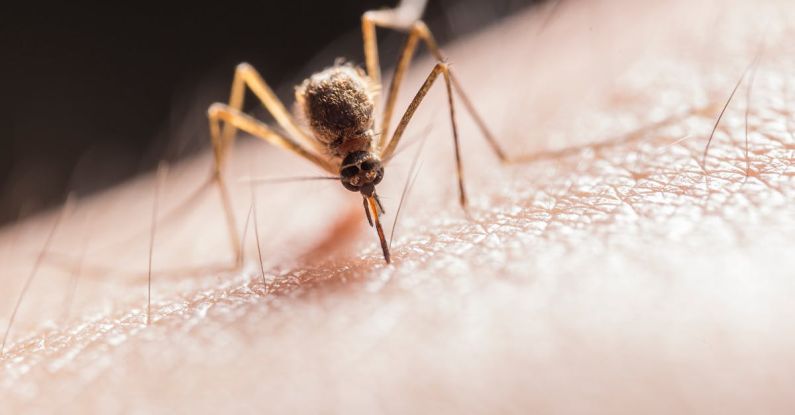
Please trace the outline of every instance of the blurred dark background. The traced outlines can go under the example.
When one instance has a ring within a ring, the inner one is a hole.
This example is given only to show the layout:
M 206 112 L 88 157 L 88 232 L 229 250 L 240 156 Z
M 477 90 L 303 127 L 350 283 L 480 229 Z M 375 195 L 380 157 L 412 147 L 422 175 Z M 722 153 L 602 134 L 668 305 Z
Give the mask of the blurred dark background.
M 22 2 L 4 5 L 0 23 L 0 224 L 15 220 L 61 202 L 69 190 L 81 195 L 105 188 L 155 166 L 160 159 L 175 160 L 209 146 L 205 109 L 211 102 L 226 100 L 235 64 L 245 60 L 256 66 L 289 106 L 293 85 L 313 71 L 331 64 L 337 55 L 361 63 L 360 14 L 369 9 L 395 6 L 397 0 L 355 0 L 333 1 L 295 0 L 259 2 L 189 3 L 162 2 L 153 8 L 137 2 L 84 5 L 64 4 L 50 5 Z M 538 1 L 530 0 L 430 0 L 424 17 L 441 43 L 470 32 L 475 31 Z M 382 65 L 392 65 L 403 36 L 379 30 L 379 39 L 382 49 Z

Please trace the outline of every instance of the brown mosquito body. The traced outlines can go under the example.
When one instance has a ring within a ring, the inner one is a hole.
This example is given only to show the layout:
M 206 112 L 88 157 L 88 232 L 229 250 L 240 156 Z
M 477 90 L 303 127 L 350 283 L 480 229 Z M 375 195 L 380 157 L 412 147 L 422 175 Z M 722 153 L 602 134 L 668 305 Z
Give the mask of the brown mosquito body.
M 420 104 L 436 80 L 443 79 L 446 87 L 459 185 L 460 203 L 465 208 L 466 198 L 453 95 L 455 91 L 501 161 L 507 161 L 503 151 L 499 147 L 451 71 L 427 26 L 419 18 L 425 2 L 405 0 L 397 9 L 370 11 L 361 16 L 365 58 L 365 69 L 346 63 L 339 63 L 312 75 L 296 87 L 296 115 L 289 112 L 254 68 L 244 63 L 237 66 L 228 104 L 214 103 L 208 110 L 211 135 L 215 158 L 213 179 L 219 187 L 227 219 L 231 243 L 239 262 L 243 256 L 235 220 L 222 171 L 237 128 L 302 157 L 340 181 L 345 189 L 362 194 L 367 221 L 376 228 L 385 261 L 390 263 L 390 255 L 380 218 L 385 213 L 375 188 L 384 178 L 384 169 L 394 154 L 406 128 Z M 400 85 L 420 42 L 424 43 L 437 62 L 421 86 L 390 135 L 390 126 Z M 407 37 L 388 88 L 382 88 L 376 37 L 376 26 L 407 32 Z M 246 87 L 253 92 L 271 114 L 283 132 L 279 132 L 242 111 Z M 380 91 L 386 91 L 380 122 L 376 120 Z
M 350 191 L 361 192 L 364 197 L 375 196 L 375 186 L 382 181 L 384 173 L 383 164 L 379 155 L 375 152 L 374 111 L 377 89 L 362 70 L 349 65 L 335 65 L 306 79 L 296 90 L 296 98 L 301 115 L 305 120 L 314 136 L 324 147 L 329 156 L 340 159 L 339 175 L 342 185 Z

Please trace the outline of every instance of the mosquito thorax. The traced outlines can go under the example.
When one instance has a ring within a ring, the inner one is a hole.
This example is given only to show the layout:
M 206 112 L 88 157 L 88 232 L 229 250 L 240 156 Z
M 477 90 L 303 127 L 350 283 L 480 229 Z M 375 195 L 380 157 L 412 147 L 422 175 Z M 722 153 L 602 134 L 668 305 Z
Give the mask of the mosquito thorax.
M 367 197 L 372 196 L 375 190 L 375 186 L 380 183 L 383 178 L 384 172 L 383 164 L 380 159 L 376 154 L 365 151 L 355 151 L 348 154 L 343 160 L 340 167 L 340 179 L 344 187 L 349 190 L 355 192 L 360 192 Z
M 316 140 L 323 144 L 331 155 L 341 158 L 354 151 L 369 150 L 373 139 L 372 127 L 374 122 L 373 113 L 375 96 L 378 89 L 361 69 L 348 64 L 339 64 L 314 74 L 297 87 L 296 96 L 300 112 Z

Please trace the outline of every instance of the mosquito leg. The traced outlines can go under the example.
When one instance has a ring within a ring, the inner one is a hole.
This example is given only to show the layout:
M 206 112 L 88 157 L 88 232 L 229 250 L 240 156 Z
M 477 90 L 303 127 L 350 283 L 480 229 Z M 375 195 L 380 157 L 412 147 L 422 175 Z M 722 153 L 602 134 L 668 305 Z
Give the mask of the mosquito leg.
M 373 71 L 377 71 L 378 63 L 377 50 L 375 44 L 375 26 L 379 26 L 404 31 L 408 29 L 409 34 L 398 61 L 386 99 L 382 125 L 382 131 L 379 148 L 384 147 L 398 90 L 404 75 L 410 64 L 417 45 L 417 40 L 421 39 L 435 59 L 440 62 L 447 62 L 445 57 L 427 26 L 422 20 L 417 20 L 407 26 L 404 21 L 408 13 L 384 13 L 380 12 L 368 12 L 363 15 L 363 26 L 366 61 L 368 72 L 375 81 L 381 80 L 372 76 Z M 457 77 L 448 68 L 448 76 L 456 92 L 490 146 L 502 163 L 513 162 L 499 144 L 467 95 Z
M 487 126 L 485 122 L 476 109 L 464 91 L 460 83 L 451 71 L 450 78 L 458 96 L 460 97 L 465 107 L 472 117 L 494 153 L 503 164 L 513 163 L 518 161 L 509 158 Z
M 376 27 L 378 26 L 395 30 L 408 31 L 415 22 L 419 20 L 424 11 L 427 0 L 401 0 L 400 4 L 394 9 L 374 10 L 365 12 L 362 16 L 362 27 L 365 61 L 367 72 L 372 81 L 380 86 L 380 71 L 376 32 Z
M 230 236 L 231 245 L 236 256 L 236 261 L 239 266 L 242 256 L 242 251 L 238 234 L 236 221 L 227 187 L 221 173 L 225 159 L 228 146 L 223 140 L 220 122 L 224 122 L 226 126 L 232 125 L 235 129 L 240 129 L 254 136 L 285 150 L 289 151 L 304 158 L 325 170 L 333 174 L 337 173 L 332 163 L 313 152 L 309 151 L 306 147 L 291 138 L 280 135 L 265 124 L 234 108 L 225 104 L 215 103 L 208 110 L 208 114 L 212 141 L 216 162 L 214 178 L 220 190 Z
M 222 177 L 222 172 L 229 150 L 232 146 L 237 128 L 242 129 L 260 138 L 309 158 L 316 164 L 324 164 L 324 168 L 329 167 L 317 157 L 318 143 L 305 135 L 292 116 L 265 81 L 253 67 L 245 62 L 236 67 L 228 105 L 217 103 L 212 105 L 208 110 L 214 156 L 213 178 L 218 185 L 221 195 L 230 232 L 231 243 L 236 256 L 238 266 L 242 260 L 242 254 L 236 227 L 236 223 L 227 189 Z M 252 91 L 290 138 L 282 137 L 263 124 L 242 112 L 245 96 L 246 87 Z M 225 121 L 222 131 L 218 123 L 219 119 Z M 315 154 L 309 152 L 309 148 L 315 149 Z
M 227 185 L 225 179 L 219 175 L 215 179 L 220 195 L 227 223 L 228 235 L 233 251 L 235 254 L 235 262 L 236 266 L 242 265 L 243 256 L 239 236 L 237 229 L 237 223 Z
M 413 58 L 419 39 L 427 28 L 422 22 L 418 22 L 413 25 L 408 37 L 403 47 L 400 55 L 386 96 L 380 129 L 378 148 L 383 148 L 386 144 L 386 140 L 389 133 L 390 124 L 401 83 L 408 68 Z
M 512 162 L 489 129 L 485 122 L 466 93 L 461 83 L 452 71 L 447 70 L 453 87 L 463 103 L 465 108 L 473 119 L 495 154 L 503 164 Z M 423 23 L 425 30 L 420 32 L 427 47 L 438 61 L 445 62 L 446 59 L 430 31 Z
M 363 45 L 365 57 L 365 62 L 367 73 L 373 83 L 377 85 L 381 85 L 381 80 L 379 58 L 377 46 L 376 27 L 373 12 L 371 11 L 363 14 L 362 20 Z
M 319 150 L 317 141 L 310 138 L 302 131 L 291 114 L 285 107 L 258 72 L 249 63 L 240 63 L 236 68 L 229 99 L 229 107 L 242 112 L 244 103 L 246 87 L 251 90 L 274 118 L 279 125 L 286 131 L 288 135 L 308 147 Z M 234 124 L 227 123 L 224 127 L 223 133 L 219 138 L 220 142 L 221 156 L 223 157 L 234 140 L 234 135 L 237 128 Z M 224 159 L 217 159 L 216 169 L 220 168 Z
M 378 85 L 381 85 L 381 77 L 376 35 L 376 27 L 383 27 L 401 31 L 408 31 L 409 35 L 403 47 L 387 93 L 381 122 L 379 140 L 377 148 L 381 149 L 385 146 L 399 88 L 405 73 L 411 62 L 419 39 L 424 38 L 427 31 L 426 25 L 418 19 L 424 8 L 424 0 L 418 4 L 408 4 L 412 2 L 404 2 L 397 9 L 368 11 L 362 15 L 362 29 L 366 69 L 371 80 Z M 411 15 L 416 15 L 412 19 Z
M 221 132 L 220 125 L 221 120 L 228 125 L 232 125 L 236 128 L 244 131 L 275 146 L 304 158 L 329 173 L 335 175 L 339 173 L 336 166 L 330 161 L 311 151 L 302 144 L 295 140 L 287 136 L 281 135 L 264 123 L 230 106 L 224 104 L 216 103 L 210 106 L 208 113 L 211 135 L 214 137 L 219 137 Z
M 388 162 L 395 150 L 405 130 L 414 114 L 431 87 L 441 73 L 444 77 L 448 100 L 455 152 L 456 165 L 459 189 L 459 201 L 462 207 L 466 208 L 467 200 L 463 179 L 463 171 L 457 125 L 455 119 L 455 107 L 452 94 L 451 80 L 447 64 L 443 63 L 437 63 L 432 70 L 407 108 L 386 148 L 383 149 L 381 157 L 384 162 Z

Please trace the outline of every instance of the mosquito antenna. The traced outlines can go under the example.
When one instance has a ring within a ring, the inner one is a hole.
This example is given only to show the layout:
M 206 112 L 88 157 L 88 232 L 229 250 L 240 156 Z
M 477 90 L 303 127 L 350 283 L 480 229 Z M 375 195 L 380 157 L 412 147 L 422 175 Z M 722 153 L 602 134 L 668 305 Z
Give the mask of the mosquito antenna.
M 299 176 L 297 177 L 276 177 L 272 178 L 268 177 L 245 177 L 238 180 L 241 182 L 247 182 L 253 185 L 260 184 L 286 183 L 308 181 L 336 180 L 340 180 L 340 176 Z
M 161 162 L 158 167 L 153 200 L 151 221 L 149 247 L 148 270 L 147 303 L 146 325 L 151 325 L 151 298 L 152 276 L 152 267 L 153 251 L 156 233 L 158 204 L 161 192 L 167 176 L 168 168 L 168 164 L 164 162 Z
M 73 208 L 75 201 L 74 195 L 70 193 L 66 201 L 60 214 L 56 217 L 39 254 L 36 259 L 30 273 L 27 278 L 19 295 L 10 317 L 8 325 L 5 331 L 0 349 L 0 355 L 5 355 L 5 347 L 14 322 L 20 306 L 41 265 L 56 232 L 61 222 L 66 218 Z
M 420 145 L 415 154 L 410 167 L 397 209 L 396 210 L 390 235 L 389 242 L 389 246 L 391 250 L 392 243 L 402 207 L 406 198 L 418 175 L 419 169 L 417 164 L 424 146 L 427 141 L 427 135 L 421 140 Z

